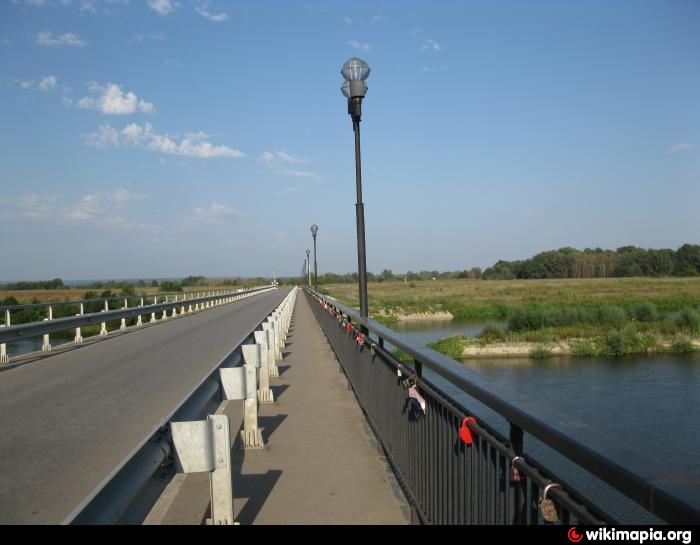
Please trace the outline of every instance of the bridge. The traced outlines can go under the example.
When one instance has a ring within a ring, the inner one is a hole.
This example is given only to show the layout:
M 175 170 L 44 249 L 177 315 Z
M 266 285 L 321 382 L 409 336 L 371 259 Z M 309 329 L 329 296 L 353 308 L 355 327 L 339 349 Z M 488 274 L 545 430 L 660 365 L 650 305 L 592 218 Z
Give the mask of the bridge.
M 433 350 L 411 345 L 402 336 L 308 287 L 290 289 L 271 285 L 240 291 L 179 294 L 4 307 L 5 327 L 0 328 L 0 496 L 0 523 L 112 524 L 116 523 L 185 524 L 375 523 L 382 524 L 611 524 L 629 521 L 604 498 L 630 503 L 647 522 L 700 523 L 700 478 L 678 473 L 670 460 L 660 462 L 516 392 L 509 391 Z M 16 356 L 9 348 L 16 340 L 41 336 L 41 351 Z M 12 315 L 28 309 L 40 309 L 47 319 L 14 324 Z M 543 445 L 566 464 L 541 461 L 531 451 L 535 443 Z M 571 476 L 576 472 L 601 485 L 604 495 L 592 493 Z M 73 340 L 58 346 L 52 339 L 68 330 Z M 407 356 L 399 361 L 394 347 Z

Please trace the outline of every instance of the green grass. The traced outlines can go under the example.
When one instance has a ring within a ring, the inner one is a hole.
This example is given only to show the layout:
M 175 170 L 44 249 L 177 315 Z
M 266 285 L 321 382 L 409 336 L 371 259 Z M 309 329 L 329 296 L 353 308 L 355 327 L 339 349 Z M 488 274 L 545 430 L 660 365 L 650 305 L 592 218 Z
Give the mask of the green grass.
M 552 350 L 546 345 L 538 345 L 531 349 L 528 355 L 532 358 L 539 359 L 548 357 L 552 355 Z
M 474 342 L 463 335 L 456 335 L 451 337 L 437 341 L 438 342 L 430 343 L 427 346 L 449 357 L 456 359 L 461 359 L 465 347 Z

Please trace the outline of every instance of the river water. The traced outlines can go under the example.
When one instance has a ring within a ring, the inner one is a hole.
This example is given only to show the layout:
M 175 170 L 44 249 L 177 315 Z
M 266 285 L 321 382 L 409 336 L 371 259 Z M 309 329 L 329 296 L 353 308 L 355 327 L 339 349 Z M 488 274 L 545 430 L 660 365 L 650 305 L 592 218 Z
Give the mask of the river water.
M 700 477 L 700 352 L 691 354 L 675 355 L 608 357 L 580 357 L 472 359 L 464 360 L 464 365 L 486 376 L 497 385 L 521 392 L 549 407 L 576 419 L 659 461 L 660 467 L 667 467 Z M 631 523 L 651 523 L 655 520 L 627 500 L 611 492 L 609 488 L 534 440 L 526 438 L 526 449 L 582 493 L 604 506 L 622 520 Z M 392 325 L 393 329 L 407 336 L 413 343 L 421 345 L 459 333 L 472 337 L 477 336 L 485 324 L 473 321 L 409 322 Z M 508 429 L 504 419 L 436 377 L 431 377 L 476 414 L 507 436 Z

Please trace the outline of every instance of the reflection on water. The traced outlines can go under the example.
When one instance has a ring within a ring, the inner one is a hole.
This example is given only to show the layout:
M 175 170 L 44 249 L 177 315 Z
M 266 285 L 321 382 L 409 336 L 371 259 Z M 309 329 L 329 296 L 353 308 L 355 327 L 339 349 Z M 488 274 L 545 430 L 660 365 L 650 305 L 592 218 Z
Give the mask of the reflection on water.
M 593 358 L 582 357 L 475 359 L 464 360 L 464 365 L 488 378 L 498 388 L 519 392 L 549 407 L 574 418 L 660 462 L 660 466 L 700 476 L 700 377 L 700 353 L 683 355 L 629 356 L 618 358 L 601 357 Z M 630 522 L 643 523 L 654 522 L 638 508 L 617 495 L 548 448 L 529 437 L 525 446 L 531 454 L 579 490 Z M 478 323 L 437 323 L 415 322 L 392 328 L 410 337 L 412 342 L 422 345 L 457 333 L 473 336 Z M 433 380 L 493 427 L 507 435 L 507 424 L 504 419 L 426 371 L 426 378 Z

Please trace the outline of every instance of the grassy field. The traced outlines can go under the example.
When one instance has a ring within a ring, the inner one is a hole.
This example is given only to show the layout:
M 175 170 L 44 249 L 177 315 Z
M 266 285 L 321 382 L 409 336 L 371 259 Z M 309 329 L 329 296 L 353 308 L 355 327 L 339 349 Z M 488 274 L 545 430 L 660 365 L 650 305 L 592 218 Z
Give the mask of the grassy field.
M 640 278 L 541 280 L 486 281 L 482 280 L 449 280 L 371 283 L 368 287 L 369 312 L 373 317 L 432 312 L 449 312 L 457 318 L 505 319 L 509 312 L 522 305 L 533 304 L 544 306 L 600 305 L 605 304 L 628 308 L 640 303 L 651 302 L 662 312 L 676 311 L 688 306 L 696 308 L 700 307 L 700 277 L 688 278 Z M 358 287 L 354 284 L 336 284 L 322 286 L 324 292 L 355 308 L 359 308 Z
M 503 355 L 530 355 L 534 357 L 544 357 L 550 354 L 554 345 L 573 355 L 615 355 L 656 352 L 683 352 L 696 350 L 700 331 L 700 278 L 618 278 L 612 279 L 484 281 L 478 280 L 457 280 L 372 283 L 368 287 L 369 310 L 372 318 L 389 323 L 411 314 L 448 312 L 456 318 L 472 318 L 506 323 L 488 324 L 477 340 L 458 336 L 433 343 L 432 347 L 452 357 L 458 357 L 476 345 L 491 345 L 496 355 L 502 347 Z M 323 286 L 325 292 L 349 306 L 358 307 L 357 286 L 339 284 Z

